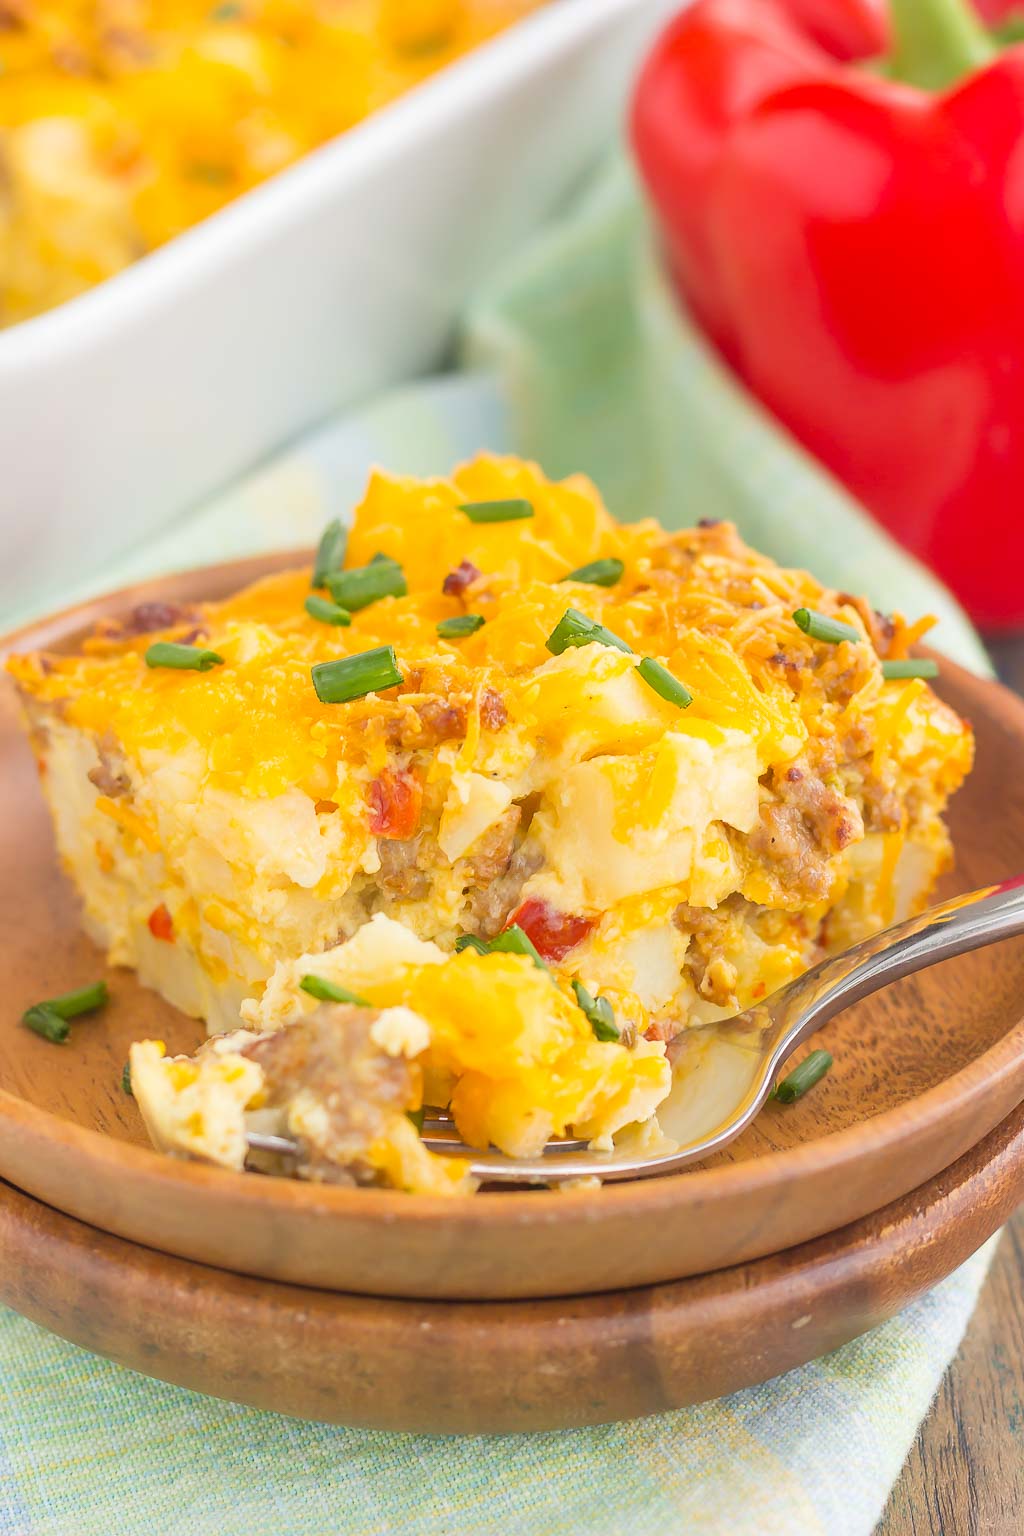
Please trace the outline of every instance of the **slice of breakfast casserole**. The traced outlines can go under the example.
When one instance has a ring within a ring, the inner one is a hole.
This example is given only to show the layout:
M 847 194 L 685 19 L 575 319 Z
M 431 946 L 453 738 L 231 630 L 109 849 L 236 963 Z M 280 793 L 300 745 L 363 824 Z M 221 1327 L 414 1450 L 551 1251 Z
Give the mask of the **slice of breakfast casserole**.
M 667 533 L 653 522 L 617 525 L 585 478 L 552 483 L 522 461 L 483 457 L 441 482 L 374 476 L 348 535 L 329 529 L 314 569 L 281 573 L 223 602 L 175 610 L 151 603 L 98 630 L 75 655 L 20 655 L 9 664 L 22 691 L 63 860 L 82 897 L 87 928 L 110 954 L 212 1030 L 294 1028 L 317 1003 L 300 985 L 311 974 L 358 994 L 371 1010 L 405 1009 L 425 1022 L 413 1099 L 447 1105 L 470 1143 L 518 1149 L 568 1127 L 601 1137 L 651 1115 L 669 1087 L 663 1044 L 684 1028 L 746 1008 L 822 956 L 923 905 L 950 856 L 942 810 L 971 764 L 970 730 L 927 687 L 928 665 L 907 658 L 922 631 L 752 552 L 726 523 Z M 431 1181 L 376 1147 L 358 1174 L 417 1188 Z M 255 1045 L 233 1090 L 266 1093 Z M 373 934 L 376 971 L 359 972 L 360 945 Z M 388 1060 L 372 1016 L 358 1026 Z

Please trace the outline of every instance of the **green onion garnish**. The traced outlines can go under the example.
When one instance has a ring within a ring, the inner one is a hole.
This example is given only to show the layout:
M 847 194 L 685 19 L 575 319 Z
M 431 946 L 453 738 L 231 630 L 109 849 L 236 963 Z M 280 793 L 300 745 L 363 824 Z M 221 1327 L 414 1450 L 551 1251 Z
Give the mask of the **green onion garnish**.
M 64 1043 L 70 1035 L 70 1020 L 102 1008 L 107 1003 L 109 996 L 107 985 L 103 980 L 69 993 L 45 1000 L 29 1008 L 24 1014 L 22 1020 L 23 1024 L 44 1038 L 54 1043 Z
M 37 1034 L 53 1043 L 65 1043 L 70 1035 L 70 1024 L 51 1008 L 44 1004 L 39 1004 L 28 1009 L 22 1016 L 22 1023 Z
M 300 989 L 320 1001 L 331 1002 L 366 1007 L 372 1006 L 366 999 L 317 975 L 307 974 L 300 981 Z
M 459 504 L 458 509 L 466 514 L 474 523 L 495 523 L 530 518 L 534 516 L 534 509 L 531 501 L 521 498 L 496 500 Z
M 636 670 L 643 679 L 661 698 L 681 709 L 687 708 L 692 702 L 693 696 L 686 687 L 655 659 L 648 657 L 639 662 Z
M 44 1008 L 67 1020 L 98 1010 L 105 1006 L 109 999 L 108 986 L 103 980 L 68 993 L 42 1001 L 36 1006 Z
M 620 1032 L 615 1022 L 613 1009 L 607 999 L 602 997 L 595 998 L 579 980 L 573 979 L 572 985 L 578 1004 L 590 1023 L 596 1039 L 603 1042 L 617 1042 L 620 1038 Z
M 145 653 L 145 664 L 151 668 L 162 668 L 205 672 L 218 665 L 223 664 L 223 658 L 216 652 L 191 645 L 171 642 L 156 642 L 151 644 Z
M 347 530 L 338 519 L 333 519 L 325 528 L 318 545 L 310 586 L 320 589 L 326 585 L 326 579 L 329 574 L 340 571 L 343 566 L 347 547 L 348 537 Z
M 486 621 L 483 616 L 475 614 L 466 614 L 449 618 L 438 622 L 436 626 L 437 635 L 442 638 L 457 638 L 471 635 L 484 626 Z
M 467 949 L 471 949 L 478 954 L 485 955 L 490 953 L 488 945 L 474 934 L 462 934 L 455 941 L 455 953 L 461 953 Z
M 406 1110 L 406 1116 L 421 1136 L 424 1128 L 425 1110 L 423 1106 L 415 1110 Z
M 771 1096 L 782 1103 L 791 1104 L 800 1098 L 826 1075 L 833 1064 L 833 1057 L 827 1050 L 816 1049 L 791 1073 L 775 1086 Z
M 129 1096 L 133 1096 L 133 1092 L 131 1076 L 131 1066 L 130 1059 L 125 1061 L 121 1077 L 121 1086 L 124 1093 Z
M 311 674 L 317 697 L 324 703 L 342 703 L 397 686 L 403 682 L 403 676 L 398 667 L 393 647 L 389 645 L 379 647 L 342 659 L 314 665 Z
M 573 581 L 605 587 L 612 587 L 622 578 L 624 571 L 624 562 L 617 558 L 603 558 L 584 565 L 568 573 L 561 581 Z
M 559 655 L 571 647 L 581 647 L 595 642 L 616 648 L 628 654 L 632 654 L 631 647 L 605 627 L 570 606 L 565 612 L 546 642 L 547 649 L 554 655 Z
M 930 679 L 939 676 L 939 667 L 937 662 L 932 659 L 907 658 L 907 659 L 886 660 L 882 662 L 882 673 L 885 680 L 911 679 L 915 678 Z
M 325 583 L 336 603 L 350 612 L 356 612 L 385 597 L 400 597 L 407 594 L 407 583 L 401 567 L 394 559 L 384 557 L 364 566 L 327 574 Z
M 530 939 L 523 929 L 517 925 L 512 925 L 503 931 L 490 941 L 489 952 L 517 954 L 531 958 L 537 967 L 546 971 L 547 967 Z
M 798 627 L 812 639 L 831 644 L 838 644 L 844 641 L 861 642 L 863 637 L 853 625 L 829 617 L 814 610 L 799 607 L 792 616 Z
M 305 600 L 304 606 L 307 613 L 310 617 L 319 622 L 336 626 L 347 626 L 351 624 L 351 613 L 328 599 L 315 595 L 310 595 Z

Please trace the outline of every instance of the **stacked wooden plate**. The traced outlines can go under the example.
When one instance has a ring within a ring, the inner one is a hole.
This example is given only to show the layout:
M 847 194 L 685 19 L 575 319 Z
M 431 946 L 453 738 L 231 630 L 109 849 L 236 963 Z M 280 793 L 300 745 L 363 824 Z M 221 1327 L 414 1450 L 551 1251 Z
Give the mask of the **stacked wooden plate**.
M 58 1049 L 19 1026 L 26 1005 L 98 976 L 103 965 L 79 930 L 73 897 L 61 876 L 11 688 L 0 697 L 0 945 L 5 963 L 0 1052 L 0 1300 L 68 1338 L 141 1371 L 214 1394 L 315 1419 L 442 1433 L 541 1429 L 641 1415 L 717 1395 L 782 1372 L 872 1327 L 955 1268 L 1004 1221 L 1024 1196 L 1024 943 L 1006 944 L 912 978 L 834 1021 L 824 1036 L 837 1061 L 831 1076 L 796 1106 L 769 1106 L 748 1135 L 694 1172 L 591 1192 L 484 1193 L 464 1203 L 278 1181 L 167 1161 L 149 1150 L 120 1074 L 130 1041 L 143 1035 L 164 1037 L 170 1050 L 194 1048 L 201 1030 L 120 971 L 110 976 L 113 1004 Z M 952 810 L 959 865 L 948 890 L 971 888 L 1024 872 L 1024 706 L 1003 690 L 944 663 L 940 692 L 975 724 L 979 765 Z M 287 559 L 277 558 L 178 576 L 90 604 L 11 638 L 9 648 L 70 645 L 93 620 L 147 598 L 181 602 L 221 596 Z

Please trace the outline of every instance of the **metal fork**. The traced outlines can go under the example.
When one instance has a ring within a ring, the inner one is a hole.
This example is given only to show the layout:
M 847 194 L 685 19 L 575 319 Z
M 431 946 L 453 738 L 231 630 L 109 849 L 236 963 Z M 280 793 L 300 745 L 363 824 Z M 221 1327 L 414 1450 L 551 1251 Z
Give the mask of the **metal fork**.
M 891 982 L 952 957 L 1024 933 L 1024 876 L 938 904 L 816 965 L 756 1007 L 717 1023 L 687 1030 L 673 1043 L 674 1087 L 658 1112 L 659 1122 L 674 1148 L 658 1152 L 594 1152 L 581 1140 L 552 1140 L 538 1159 L 514 1159 L 497 1152 L 480 1153 L 464 1147 L 448 1114 L 431 1110 L 424 1123 L 424 1142 L 438 1153 L 467 1157 L 472 1174 L 488 1183 L 543 1184 L 572 1179 L 626 1180 L 675 1172 L 721 1150 L 749 1125 L 770 1096 L 777 1074 L 793 1051 L 838 1013 Z M 288 1138 L 250 1134 L 250 1148 L 289 1157 L 299 1156 L 299 1146 Z
M 470 1149 L 461 1141 L 453 1118 L 446 1109 L 432 1108 L 425 1112 L 421 1140 L 432 1151 L 466 1155 Z M 300 1155 L 299 1144 L 286 1136 L 249 1131 L 246 1138 L 249 1150 L 294 1158 Z M 544 1150 L 544 1156 L 554 1152 L 583 1151 L 589 1146 L 586 1139 L 567 1138 L 550 1139 Z

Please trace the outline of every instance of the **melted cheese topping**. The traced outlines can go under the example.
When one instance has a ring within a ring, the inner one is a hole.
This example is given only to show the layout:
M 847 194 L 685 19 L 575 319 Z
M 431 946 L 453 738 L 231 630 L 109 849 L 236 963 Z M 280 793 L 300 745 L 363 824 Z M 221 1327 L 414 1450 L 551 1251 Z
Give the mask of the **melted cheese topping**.
M 548 484 L 533 466 L 485 457 L 444 482 L 424 483 L 376 475 L 355 517 L 346 565 L 358 567 L 380 551 L 404 565 L 409 596 L 384 599 L 354 614 L 350 629 L 322 625 L 304 614 L 308 568 L 268 578 L 230 600 L 198 610 L 204 643 L 224 657 L 225 665 L 202 674 L 147 668 L 142 657 L 154 637 L 87 641 L 88 655 L 52 662 L 52 674 L 37 677 L 28 661 L 15 661 L 15 674 L 41 698 L 65 698 L 67 722 L 98 735 L 109 731 L 136 762 L 155 752 L 179 754 L 199 746 L 207 783 L 257 799 L 292 789 L 343 805 L 352 797 L 346 770 L 384 764 L 379 734 L 371 728 L 417 680 L 433 691 L 467 690 L 478 700 L 489 685 L 506 701 L 518 743 L 536 743 L 556 768 L 570 759 L 647 746 L 671 731 L 720 750 L 732 729 L 750 736 L 761 768 L 796 755 L 807 736 L 800 699 L 755 656 L 744 666 L 728 636 L 771 565 L 750 554 L 748 570 L 705 554 L 682 579 L 662 563 L 678 541 L 654 524 L 616 525 L 586 480 Z M 544 643 L 569 605 L 608 626 L 640 655 L 653 655 L 690 686 L 695 700 L 685 713 L 666 703 L 637 676 L 633 660 L 599 645 L 552 656 Z M 310 682 L 311 665 L 392 643 L 407 681 L 402 691 L 338 706 L 320 704 Z M 460 501 L 524 495 L 536 506 L 534 519 L 489 525 L 472 523 L 458 508 Z M 787 642 L 794 651 L 811 647 L 788 620 L 788 609 L 822 594 L 811 578 L 788 572 L 790 592 L 764 623 L 787 623 Z M 626 576 L 613 590 L 563 580 L 567 572 L 592 558 L 611 555 L 626 561 Z M 454 642 L 438 639 L 436 624 L 468 608 L 488 620 L 476 634 Z M 441 592 L 446 575 L 466 559 L 485 574 L 462 602 Z M 497 748 L 485 728 L 472 757 L 489 768 Z M 714 589 L 728 584 L 731 602 L 714 603 Z M 191 618 L 167 637 L 196 628 Z

